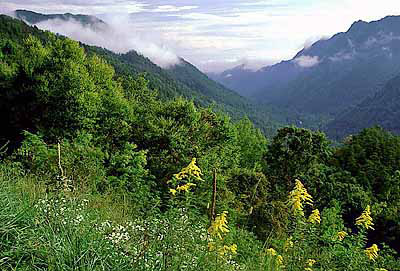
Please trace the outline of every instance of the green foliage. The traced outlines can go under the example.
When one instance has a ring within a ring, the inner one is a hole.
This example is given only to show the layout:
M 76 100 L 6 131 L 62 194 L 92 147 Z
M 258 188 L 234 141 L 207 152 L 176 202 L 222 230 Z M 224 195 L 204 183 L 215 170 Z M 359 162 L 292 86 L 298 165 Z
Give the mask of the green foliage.
M 379 232 L 375 238 L 394 245 L 399 236 L 399 225 L 396 216 L 398 216 L 400 209 L 399 202 L 400 198 L 398 186 L 399 182 L 398 173 L 400 166 L 400 137 L 394 135 L 377 127 L 363 130 L 360 134 L 353 136 L 345 143 L 343 147 L 338 149 L 335 154 L 335 158 L 334 162 L 338 165 L 353 178 L 360 191 L 365 191 L 367 195 L 365 197 L 370 203 L 374 203 L 378 206 L 385 206 L 381 210 L 378 217 L 379 224 L 376 226 Z M 361 202 L 353 198 L 352 203 L 353 208 L 349 212 L 354 211 L 355 203 Z
M 329 142 L 323 133 L 319 132 L 313 132 L 309 130 L 293 127 L 287 127 L 279 130 L 268 147 L 268 150 L 265 156 L 267 174 L 270 176 L 276 191 L 283 192 L 285 196 L 288 190 L 294 183 L 294 179 L 306 176 L 319 164 L 326 162 L 330 154 Z
M 281 128 L 269 143 L 260 131 L 246 117 L 237 123 L 214 108 L 199 107 L 197 101 L 190 101 L 183 98 L 161 99 L 144 74 L 116 71 L 99 56 L 85 53 L 78 43 L 47 33 L 44 39 L 31 36 L 23 39 L 10 35 L 0 38 L 0 111 L 4 128 L 0 133 L 1 147 L 8 141 L 7 149 L 0 147 L 0 269 L 10 270 L 239 270 L 278 270 L 284 267 L 289 270 L 373 270 L 377 267 L 398 270 L 398 258 L 384 242 L 397 250 L 399 227 L 400 138 L 378 128 L 368 129 L 350 138 L 342 146 L 332 147 L 323 133 L 292 127 Z M 297 179 L 301 179 L 314 198 L 314 208 L 321 210 L 321 224 L 307 220 L 312 210 L 302 206 L 301 216 L 292 214 L 287 197 Z M 213 204 L 216 214 L 229 214 L 229 226 L 223 226 L 225 238 L 211 241 L 207 234 Z M 168 72 L 171 76 L 178 71 L 188 77 L 174 76 L 205 93 L 209 90 L 207 78 L 197 79 L 195 69 L 181 71 L 182 67 Z M 355 219 L 367 205 L 371 205 L 376 231 L 365 232 L 353 226 Z M 380 253 L 375 263 L 370 262 L 364 250 L 367 246 L 368 239 L 379 245 Z M 194 176 L 175 175 L 189 164 Z M 264 251 L 272 245 L 283 258 Z M 338 241 L 336 234 L 343 230 L 350 236 Z M 284 244 L 291 236 L 294 247 L 289 250 Z M 312 266 L 305 265 L 310 257 L 318 262 Z M 206 248 L 211 243 L 216 244 L 217 249 Z M 237 244 L 237 255 L 232 248 L 232 244 Z
M 237 143 L 240 148 L 240 152 L 241 154 L 239 164 L 241 167 L 250 168 L 258 168 L 262 165 L 259 164 L 266 152 L 267 146 L 267 141 L 261 131 L 255 129 L 253 124 L 249 119 L 245 118 L 234 125 L 237 131 Z
M 59 159 L 57 145 L 52 145 L 46 144 L 41 136 L 25 132 L 25 139 L 17 153 L 18 159 L 29 173 L 42 176 L 47 182 L 54 179 L 61 174 L 59 166 L 59 161 L 63 170 L 63 174 L 73 181 L 73 187 L 85 190 L 90 189 L 95 190 L 96 186 L 106 174 L 103 164 L 105 159 L 104 153 L 100 149 L 93 146 L 93 141 L 91 136 L 87 134 L 79 134 L 77 138 L 72 141 L 64 140 L 60 145 L 60 162 Z
M 8 79 L 1 93 L 1 105 L 5 114 L 1 116 L 3 121 L 8 124 L 4 137 L 9 138 L 16 138 L 22 129 L 34 131 L 46 131 L 46 137 L 53 141 L 57 138 L 70 135 L 71 131 L 84 128 L 89 129 L 93 127 L 92 119 L 97 113 L 99 101 L 91 74 L 85 65 L 86 57 L 83 51 L 75 41 L 58 39 L 54 36 L 49 36 L 52 41 L 51 45 L 43 46 L 39 40 L 31 36 L 27 38 L 14 54 L 9 54 L 4 58 L 4 63 L 13 63 L 17 68 L 13 76 Z

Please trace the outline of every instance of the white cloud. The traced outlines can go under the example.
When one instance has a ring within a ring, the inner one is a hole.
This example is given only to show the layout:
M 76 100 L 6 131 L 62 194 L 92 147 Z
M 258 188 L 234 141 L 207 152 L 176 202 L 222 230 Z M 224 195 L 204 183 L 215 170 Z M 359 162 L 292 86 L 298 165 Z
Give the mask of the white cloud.
M 166 5 L 162 5 L 148 11 L 155 12 L 177 12 L 190 10 L 198 8 L 198 6 L 182 6 Z
M 369 48 L 378 45 L 378 46 L 387 44 L 393 41 L 394 40 L 400 40 L 400 36 L 397 36 L 392 33 L 393 32 L 387 33 L 381 31 L 378 35 L 377 37 L 372 36 L 368 37 L 367 41 L 362 45 L 367 48 Z
M 7 9 L 11 10 L 23 8 L 45 13 L 58 12 L 85 13 L 83 14 L 135 13 L 130 24 L 132 29 L 126 29 L 132 35 L 137 35 L 139 40 L 145 39 L 160 48 L 168 48 L 206 71 L 233 67 L 233 63 L 225 60 L 229 58 L 238 59 L 235 63 L 240 65 L 239 61 L 244 58 L 254 59 L 261 58 L 273 63 L 283 59 L 290 59 L 301 49 L 308 46 L 321 37 L 331 36 L 336 33 L 346 31 L 354 21 L 361 20 L 367 21 L 376 20 L 388 15 L 398 15 L 400 11 L 400 0 L 394 0 L 306 0 L 193 0 L 189 1 L 175 0 L 41 0 L 1 0 L 0 9 Z
M 317 36 L 312 36 L 306 39 L 305 41 L 299 49 L 303 49 L 307 50 L 308 49 L 315 43 L 322 40 L 326 40 L 329 39 L 329 36 L 323 35 L 315 35 Z
M 199 62 L 198 67 L 201 69 L 210 73 L 220 73 L 229 69 L 235 68 L 239 66 L 243 69 L 254 71 L 256 71 L 264 67 L 272 65 L 278 62 L 278 60 L 258 58 L 259 59 L 253 58 L 231 58 L 233 59 L 213 60 L 206 60 Z
M 319 64 L 320 62 L 319 57 L 317 56 L 311 56 L 303 55 L 299 57 L 298 57 L 293 60 L 298 66 L 305 68 L 309 68 Z
M 37 27 L 64 35 L 87 44 L 99 46 L 109 49 L 115 52 L 123 53 L 134 50 L 142 54 L 147 57 L 153 62 L 162 67 L 167 67 L 176 64 L 180 62 L 179 58 L 172 51 L 162 44 L 158 44 L 154 41 L 142 38 L 139 33 L 135 33 L 133 24 L 123 18 L 115 17 L 109 26 L 99 31 L 97 31 L 92 28 L 83 26 L 78 22 L 74 20 L 65 21 L 60 19 L 46 21 L 36 24 Z
M 350 60 L 354 58 L 356 53 L 355 51 L 351 52 L 340 52 L 331 57 L 329 57 L 329 61 L 330 60 L 334 62 L 342 61 L 346 60 Z
M 10 10 L 25 9 L 43 13 L 64 13 L 68 12 L 75 13 L 88 14 L 111 13 L 118 13 L 122 12 L 127 13 L 135 13 L 143 11 L 144 9 L 150 5 L 142 1 L 126 0 L 87 0 L 83 1 L 75 0 L 1 0 L 2 9 Z

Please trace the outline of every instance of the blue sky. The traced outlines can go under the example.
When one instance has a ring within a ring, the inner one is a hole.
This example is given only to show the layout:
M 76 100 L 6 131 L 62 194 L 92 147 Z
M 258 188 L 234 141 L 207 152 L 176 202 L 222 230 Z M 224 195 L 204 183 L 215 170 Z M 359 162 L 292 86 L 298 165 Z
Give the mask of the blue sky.
M 96 15 L 110 21 L 120 19 L 129 20 L 127 34 L 137 35 L 142 39 L 156 44 L 193 63 L 204 71 L 220 71 L 244 63 L 253 68 L 291 58 L 304 46 L 323 37 L 328 37 L 338 32 L 346 31 L 353 22 L 361 19 L 367 21 L 376 20 L 388 15 L 400 15 L 400 0 L 235 0 L 138 0 L 134 1 L 120 0 L 1 0 L 0 9 L 4 12 L 22 8 L 44 13 L 61 13 L 70 12 Z

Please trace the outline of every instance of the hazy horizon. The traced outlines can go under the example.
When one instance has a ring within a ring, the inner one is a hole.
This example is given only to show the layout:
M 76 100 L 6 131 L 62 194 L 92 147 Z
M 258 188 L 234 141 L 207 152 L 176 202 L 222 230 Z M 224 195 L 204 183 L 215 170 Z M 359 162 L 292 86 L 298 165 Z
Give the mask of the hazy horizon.
M 255 69 L 291 58 L 300 50 L 321 38 L 329 37 L 336 33 L 347 31 L 353 22 L 358 20 L 371 21 L 380 19 L 388 15 L 400 14 L 400 2 L 391 0 L 382 1 L 340 0 L 319 1 L 315 0 L 224 0 L 220 1 L 202 0 L 185 1 L 179 0 L 138 0 L 134 1 L 118 0 L 102 0 L 90 1 L 68 0 L 42 1 L 36 0 L 5 0 L 0 5 L 0 12 L 8 13 L 19 8 L 47 14 L 52 13 L 69 13 L 94 15 L 112 25 L 113 31 L 102 37 L 97 37 L 87 29 L 81 29 L 73 22 L 63 25 L 56 22 L 40 23 L 39 27 L 60 33 L 90 44 L 99 45 L 117 51 L 133 49 L 147 56 L 156 63 L 162 66 L 176 63 L 182 57 L 206 72 L 219 72 L 243 64 L 248 68 Z

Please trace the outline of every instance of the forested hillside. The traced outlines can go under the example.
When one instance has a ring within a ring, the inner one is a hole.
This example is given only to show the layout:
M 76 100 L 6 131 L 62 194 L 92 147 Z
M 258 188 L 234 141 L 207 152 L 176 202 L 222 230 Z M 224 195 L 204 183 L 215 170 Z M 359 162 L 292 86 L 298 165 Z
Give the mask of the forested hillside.
M 86 46 L 48 32 L 42 32 L 19 21 L 2 16 L 0 28 L 0 116 L 3 126 L 0 135 L 0 270 L 191 270 L 195 271 L 222 270 L 312 270 L 369 271 L 400 270 L 400 262 L 396 251 L 400 251 L 400 138 L 379 128 L 366 129 L 334 148 L 323 133 L 294 127 L 281 128 L 269 141 L 247 118 L 234 122 L 225 114 L 181 97 L 161 98 L 145 77 L 129 71 L 129 61 L 121 62 L 110 52 Z M 168 72 L 206 93 L 190 65 L 184 71 L 177 70 Z M 163 84 L 156 87 L 161 94 Z
M 359 133 L 364 127 L 372 127 L 378 125 L 389 131 L 400 135 L 400 77 L 398 76 L 388 82 L 383 88 L 374 95 L 367 98 L 358 105 L 350 108 L 338 116 L 326 126 L 327 134 L 332 138 L 340 139 L 348 135 Z
M 133 50 L 126 53 L 120 54 L 98 47 L 83 45 L 88 54 L 95 54 L 101 56 L 109 62 L 114 68 L 118 75 L 129 76 L 143 74 L 149 81 L 150 88 L 157 90 L 160 96 L 164 99 L 169 99 L 175 97 L 182 96 L 188 99 L 193 99 L 195 103 L 201 106 L 207 106 L 215 103 L 215 109 L 223 112 L 227 112 L 233 119 L 237 120 L 247 116 L 266 134 L 272 135 L 276 129 L 286 121 L 284 112 L 267 106 L 259 106 L 247 99 L 230 90 L 210 79 L 196 68 L 182 58 L 180 63 L 164 69 L 153 63 L 147 58 Z M 100 25 L 108 26 L 105 23 L 93 16 L 76 15 L 68 14 L 53 14 L 47 15 L 25 11 L 16 11 L 17 16 L 25 21 L 33 24 L 55 19 L 67 20 L 71 18 L 81 23 L 85 26 L 92 27 L 97 30 L 102 31 Z M 35 31 L 35 35 L 41 35 L 39 31 Z M 10 18 L 3 17 L 2 20 L 9 20 Z

